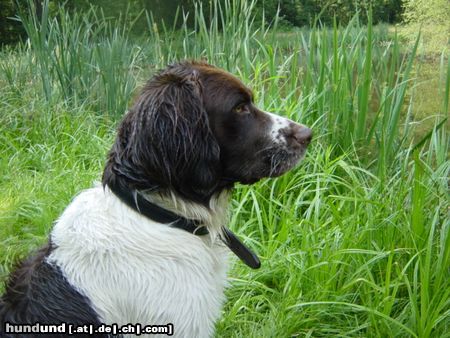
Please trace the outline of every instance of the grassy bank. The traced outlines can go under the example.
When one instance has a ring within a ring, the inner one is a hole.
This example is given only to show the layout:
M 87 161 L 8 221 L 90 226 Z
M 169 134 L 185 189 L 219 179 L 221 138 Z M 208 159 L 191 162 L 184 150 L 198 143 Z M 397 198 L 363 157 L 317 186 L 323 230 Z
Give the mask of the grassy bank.
M 415 47 L 405 49 L 397 37 L 382 27 L 361 27 L 356 16 L 347 27 L 319 28 L 282 33 L 252 24 L 251 3 L 235 2 L 222 9 L 216 8 L 216 17 L 207 25 L 198 9 L 195 30 L 161 31 L 148 16 L 149 28 L 146 38 L 130 39 L 127 28 L 118 23 L 110 24 L 93 12 L 76 15 L 61 12 L 58 21 L 44 14 L 41 22 L 24 12 L 23 19 L 30 38 L 27 44 L 2 51 L 0 57 L 0 249 L 0 276 L 5 277 L 14 262 L 44 242 L 53 222 L 75 194 L 99 179 L 106 153 L 112 142 L 115 126 L 138 88 L 156 69 L 176 60 L 188 58 L 203 58 L 238 75 L 255 91 L 256 103 L 267 110 L 298 120 L 314 128 L 315 138 L 302 165 L 283 177 L 263 181 L 251 187 L 239 185 L 234 195 L 230 225 L 262 258 L 262 269 L 253 272 L 239 262 L 233 265 L 223 316 L 217 325 L 217 337 L 288 337 L 293 336 L 330 337 L 445 337 L 449 331 L 449 279 L 450 243 L 448 209 L 449 139 L 445 120 L 449 107 L 450 67 L 448 54 L 432 61 L 417 56 Z M 432 103 L 432 112 L 423 103 L 425 98 Z

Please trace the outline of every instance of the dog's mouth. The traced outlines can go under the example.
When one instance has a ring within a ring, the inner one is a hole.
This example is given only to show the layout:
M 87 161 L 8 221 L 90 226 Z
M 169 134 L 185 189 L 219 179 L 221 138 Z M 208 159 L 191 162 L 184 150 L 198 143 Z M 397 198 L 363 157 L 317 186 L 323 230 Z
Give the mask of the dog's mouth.
M 265 178 L 273 178 L 281 176 L 299 164 L 303 158 L 306 152 L 306 147 L 307 146 L 293 150 L 275 147 L 266 150 L 260 154 L 260 161 L 252 161 L 252 165 L 246 165 L 243 163 L 240 169 L 236 171 L 234 175 L 230 175 L 229 179 L 248 185 L 253 184 Z
M 266 156 L 266 160 L 268 168 L 267 171 L 269 172 L 264 177 L 278 177 L 284 174 L 298 165 L 303 158 L 306 152 L 306 147 L 295 151 L 283 149 L 269 154 Z

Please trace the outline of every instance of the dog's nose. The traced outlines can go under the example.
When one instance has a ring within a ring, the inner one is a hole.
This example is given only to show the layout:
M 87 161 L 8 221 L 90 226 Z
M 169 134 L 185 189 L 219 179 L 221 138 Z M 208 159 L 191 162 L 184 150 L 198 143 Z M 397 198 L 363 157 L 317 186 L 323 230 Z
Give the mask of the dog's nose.
M 290 132 L 287 136 L 291 139 L 291 141 L 303 146 L 307 146 L 310 142 L 312 138 L 313 132 L 312 134 L 312 130 L 304 126 L 296 124 L 292 124 Z

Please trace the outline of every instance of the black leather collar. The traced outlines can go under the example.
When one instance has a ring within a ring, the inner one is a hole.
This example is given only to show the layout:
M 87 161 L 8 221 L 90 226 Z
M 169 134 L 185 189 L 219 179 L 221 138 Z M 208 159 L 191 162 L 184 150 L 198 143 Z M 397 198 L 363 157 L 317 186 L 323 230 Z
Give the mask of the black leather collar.
M 206 235 L 209 233 L 208 229 L 197 220 L 190 220 L 178 215 L 151 202 L 146 199 L 136 191 L 132 191 L 122 188 L 117 185 L 108 184 L 109 189 L 123 202 L 131 208 L 150 219 L 160 223 L 170 224 L 170 226 L 181 229 L 198 236 Z M 261 264 L 258 256 L 254 253 L 246 246 L 239 239 L 233 232 L 224 226 L 223 229 L 223 235 L 221 239 L 236 256 L 238 256 L 245 264 L 254 269 L 258 269 Z

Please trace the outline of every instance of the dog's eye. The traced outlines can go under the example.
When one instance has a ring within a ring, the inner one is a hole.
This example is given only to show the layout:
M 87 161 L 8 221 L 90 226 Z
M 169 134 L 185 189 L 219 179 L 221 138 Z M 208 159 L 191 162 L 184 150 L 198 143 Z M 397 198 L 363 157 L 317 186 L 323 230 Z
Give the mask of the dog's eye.
M 233 112 L 240 114 L 244 114 L 249 113 L 249 109 L 247 104 L 240 104 L 233 108 Z

